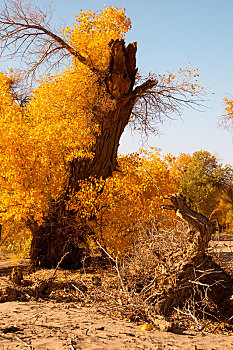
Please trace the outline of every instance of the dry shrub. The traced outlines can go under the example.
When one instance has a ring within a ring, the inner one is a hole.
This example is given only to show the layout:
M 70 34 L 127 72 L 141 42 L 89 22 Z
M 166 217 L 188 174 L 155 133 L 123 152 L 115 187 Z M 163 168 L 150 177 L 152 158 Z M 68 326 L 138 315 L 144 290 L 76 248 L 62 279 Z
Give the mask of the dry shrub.
M 232 279 L 230 275 L 215 262 L 211 256 L 204 254 L 201 260 L 194 255 L 190 257 L 189 227 L 182 222 L 177 221 L 176 227 L 169 229 L 160 224 L 159 227 L 152 222 L 148 224 L 143 223 L 139 223 L 138 227 L 139 233 L 138 240 L 134 247 L 132 254 L 124 259 L 118 267 L 118 274 L 121 280 L 123 286 L 121 294 L 121 301 L 124 306 L 125 314 L 129 318 L 135 320 L 142 318 L 147 321 L 154 323 L 163 329 L 169 329 L 179 322 L 183 325 L 192 322 L 199 328 L 206 319 L 231 321 L 232 309 L 232 305 L 230 305 L 230 298 L 232 294 Z M 161 315 L 168 323 L 161 320 Z
M 121 273 L 127 276 L 133 276 L 132 281 L 138 276 L 143 285 L 143 286 L 156 278 L 158 279 L 164 277 L 168 274 L 171 274 L 174 269 L 174 257 L 178 256 L 182 257 L 186 250 L 188 245 L 185 233 L 188 228 L 186 225 L 181 222 L 177 221 L 177 226 L 169 228 L 162 223 L 158 224 L 157 220 L 151 220 L 151 223 L 138 223 L 138 239 L 134 246 L 132 253 L 124 259 L 122 266 Z

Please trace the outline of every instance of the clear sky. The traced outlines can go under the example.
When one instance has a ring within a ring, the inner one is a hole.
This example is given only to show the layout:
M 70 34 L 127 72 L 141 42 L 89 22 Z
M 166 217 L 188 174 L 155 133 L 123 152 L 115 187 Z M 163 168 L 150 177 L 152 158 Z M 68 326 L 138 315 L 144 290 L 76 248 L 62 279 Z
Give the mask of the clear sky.
M 152 135 L 148 141 L 149 146 L 156 146 L 162 149 L 164 153 L 171 153 L 176 156 L 181 152 L 190 153 L 202 149 L 207 150 L 216 155 L 221 162 L 233 164 L 233 147 L 232 134 L 218 127 L 218 117 L 225 111 L 222 102 L 224 97 L 233 95 L 233 0 L 124 0 L 52 0 L 52 6 L 54 13 L 54 21 L 59 27 L 63 22 L 68 26 L 72 25 L 75 16 L 81 9 L 85 10 L 92 9 L 96 10 L 104 8 L 104 4 L 122 7 L 126 7 L 126 13 L 132 20 L 132 29 L 126 36 L 126 42 L 138 41 L 137 66 L 142 73 L 152 72 L 159 73 L 177 71 L 180 67 L 184 68 L 190 63 L 199 70 L 201 84 L 209 88 L 210 93 L 207 97 L 206 108 L 201 112 L 185 109 L 181 118 L 164 123 L 160 128 L 160 135 Z M 123 153 L 133 152 L 141 147 L 140 138 L 135 135 L 132 139 L 130 131 L 126 130 L 122 138 L 119 151 Z M 32 0 L 31 2 L 42 7 L 50 3 L 45 0 Z M 0 70 L 6 67 L 6 62 L 0 59 Z M 8 67 L 12 64 L 8 62 Z

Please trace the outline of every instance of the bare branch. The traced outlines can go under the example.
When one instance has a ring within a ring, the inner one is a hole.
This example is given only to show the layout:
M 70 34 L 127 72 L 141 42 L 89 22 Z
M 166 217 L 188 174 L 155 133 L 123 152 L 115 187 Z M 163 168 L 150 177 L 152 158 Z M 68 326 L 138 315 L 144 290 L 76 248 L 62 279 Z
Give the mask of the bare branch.
M 171 79 L 172 74 L 168 73 L 167 79 L 163 76 L 158 76 L 150 74 L 148 78 L 144 79 L 139 76 L 139 82 L 143 82 L 132 91 L 132 95 L 135 100 L 135 105 L 132 113 L 132 117 L 130 122 L 132 129 L 139 130 L 147 137 L 152 133 L 153 134 L 158 132 L 158 126 L 166 119 L 173 119 L 173 115 L 181 116 L 184 107 L 199 110 L 203 107 L 202 100 L 200 98 L 202 90 L 196 91 L 193 90 L 194 84 L 188 81 L 192 77 L 186 77 L 185 72 L 182 71 L 180 79 L 176 79 Z
M 148 79 L 143 83 L 135 88 L 132 94 L 137 99 L 141 97 L 142 96 L 144 96 L 145 92 L 149 91 L 153 88 L 158 84 L 158 80 L 156 79 Z
M 47 63 L 52 56 L 54 60 L 54 53 L 58 53 L 60 57 L 55 63 L 60 63 L 62 59 L 67 58 L 67 53 L 76 58 L 82 63 L 89 67 L 94 74 L 101 74 L 93 65 L 89 58 L 84 56 L 75 48 L 68 44 L 65 38 L 59 32 L 59 35 L 52 30 L 49 23 L 51 19 L 51 10 L 44 12 L 37 7 L 32 7 L 30 2 L 27 3 L 22 0 L 6 0 L 3 4 L 0 14 L 0 45 L 1 55 L 9 53 L 8 56 L 12 57 L 19 56 L 27 62 L 27 75 L 35 75 L 35 72 L 42 63 Z

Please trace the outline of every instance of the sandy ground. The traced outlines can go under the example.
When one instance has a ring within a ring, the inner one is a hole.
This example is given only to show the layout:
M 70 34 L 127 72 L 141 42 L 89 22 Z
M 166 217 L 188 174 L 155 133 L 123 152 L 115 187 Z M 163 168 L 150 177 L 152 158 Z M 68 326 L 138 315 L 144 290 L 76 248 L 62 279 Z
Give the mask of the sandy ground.
M 8 302 L 0 304 L 0 350 L 29 349 L 42 350 L 57 350 L 64 349 L 79 350 L 83 349 L 94 350 L 106 349 L 113 350 L 127 349 L 180 350 L 226 350 L 233 349 L 233 336 L 205 334 L 200 332 L 190 331 L 185 330 L 183 334 L 176 334 L 169 332 L 162 332 L 157 330 L 147 331 L 141 331 L 141 326 L 115 318 L 110 318 L 103 316 L 97 308 L 78 307 L 73 303 L 68 304 L 60 303 L 46 302 L 41 300 L 36 302 Z
M 150 331 L 142 331 L 139 325 L 115 318 L 103 316 L 104 313 L 96 307 L 81 307 L 74 303 L 69 303 L 39 300 L 41 301 L 19 302 L 12 302 L 0 303 L 0 350 L 19 350 L 23 349 L 40 350 L 59 350 L 63 349 L 76 350 L 86 349 L 91 350 L 103 349 L 114 350 L 128 349 L 179 350 L 233 350 L 233 336 L 220 334 L 215 335 L 201 332 L 196 332 L 193 330 L 177 331 L 177 333 L 163 332 L 154 329 Z M 214 252 L 224 254 L 224 259 L 232 268 L 232 250 L 233 241 L 228 242 L 214 242 Z M 9 266 L 9 261 L 1 261 L 0 268 L 0 272 L 2 272 L 1 283 L 1 288 L 7 285 L 8 276 L 8 268 L 14 266 Z M 27 261 L 21 261 L 22 266 L 27 265 Z

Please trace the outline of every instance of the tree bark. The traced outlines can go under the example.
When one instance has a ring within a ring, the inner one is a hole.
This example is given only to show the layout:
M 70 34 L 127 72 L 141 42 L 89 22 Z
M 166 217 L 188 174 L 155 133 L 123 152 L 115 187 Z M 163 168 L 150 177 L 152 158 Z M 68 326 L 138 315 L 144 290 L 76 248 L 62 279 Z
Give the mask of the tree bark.
M 112 100 L 114 100 L 115 108 L 106 112 L 100 126 L 101 131 L 92 150 L 94 155 L 93 160 L 77 158 L 70 162 L 69 167 L 68 185 L 64 192 L 64 196 L 55 203 L 52 203 L 48 215 L 44 218 L 44 222 L 40 227 L 33 221 L 27 222 L 32 232 L 32 239 L 30 255 L 33 266 L 39 266 L 48 268 L 55 267 L 65 253 L 70 252 L 62 262 L 62 266 L 68 268 L 79 268 L 82 264 L 82 254 L 88 250 L 88 245 L 86 240 L 86 236 L 92 233 L 88 225 L 80 220 L 77 221 L 77 213 L 66 209 L 66 199 L 79 190 L 79 180 L 89 179 L 89 177 L 106 178 L 113 175 L 113 171 L 117 169 L 117 154 L 120 138 L 129 120 L 135 101 L 136 95 L 132 93 L 135 80 L 136 71 L 136 43 L 130 44 L 126 47 L 123 39 L 110 42 L 111 54 L 108 73 L 105 78 L 106 89 Z

